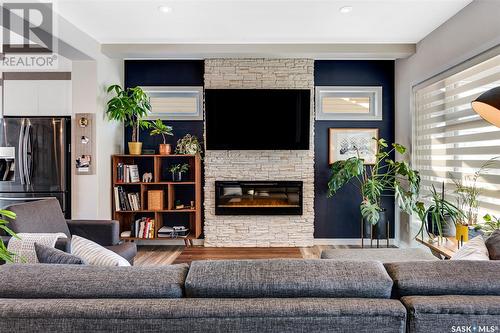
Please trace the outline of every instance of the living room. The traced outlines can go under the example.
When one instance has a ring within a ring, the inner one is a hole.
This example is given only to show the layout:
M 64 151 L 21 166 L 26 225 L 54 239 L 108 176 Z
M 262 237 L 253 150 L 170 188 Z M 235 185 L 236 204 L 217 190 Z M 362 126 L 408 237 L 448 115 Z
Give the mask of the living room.
M 61 0 L 3 3 L 2 113 L 0 131 L 0 211 L 0 323 L 6 330 L 20 332 L 83 331 L 336 332 L 498 332 L 500 328 L 500 149 L 500 0 L 395 1 L 327 0 L 266 1 L 252 0 L 91 1 Z

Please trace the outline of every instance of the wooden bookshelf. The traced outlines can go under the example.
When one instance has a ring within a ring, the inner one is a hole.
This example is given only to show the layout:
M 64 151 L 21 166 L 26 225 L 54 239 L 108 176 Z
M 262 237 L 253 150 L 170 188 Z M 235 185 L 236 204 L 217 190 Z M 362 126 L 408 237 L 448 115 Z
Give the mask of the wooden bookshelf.
M 131 230 L 132 222 L 143 217 L 149 217 L 155 220 L 153 238 L 122 237 L 120 238 L 127 241 L 144 240 L 173 240 L 173 238 L 163 237 L 158 237 L 158 230 L 164 226 L 185 225 L 189 230 L 189 234 L 185 237 L 179 237 L 174 239 L 184 239 L 186 245 L 192 245 L 192 239 L 198 239 L 202 232 L 202 198 L 201 159 L 199 155 L 120 155 L 112 155 L 112 217 L 120 223 L 120 232 Z M 114 189 L 116 186 L 121 186 L 125 192 L 139 193 L 140 199 L 140 210 L 116 210 Z M 138 166 L 141 181 L 132 183 L 118 181 L 118 174 L 117 167 L 120 163 Z M 182 181 L 175 181 L 171 179 L 168 169 L 171 164 L 185 163 L 189 164 L 189 170 L 183 177 Z M 163 190 L 163 209 L 148 209 L 148 190 Z M 175 202 L 178 198 L 185 206 L 194 201 L 194 207 L 175 209 Z M 142 182 L 142 175 L 149 172 L 153 174 L 152 182 Z

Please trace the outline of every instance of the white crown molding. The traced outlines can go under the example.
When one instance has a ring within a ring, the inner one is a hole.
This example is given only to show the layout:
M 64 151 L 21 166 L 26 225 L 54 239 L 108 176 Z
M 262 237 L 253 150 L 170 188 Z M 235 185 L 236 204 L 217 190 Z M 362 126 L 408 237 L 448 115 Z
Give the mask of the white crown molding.
M 109 57 L 123 59 L 195 59 L 218 58 L 306 58 L 319 60 L 324 59 L 382 59 L 391 60 L 408 57 L 415 53 L 417 44 L 101 44 L 101 51 Z

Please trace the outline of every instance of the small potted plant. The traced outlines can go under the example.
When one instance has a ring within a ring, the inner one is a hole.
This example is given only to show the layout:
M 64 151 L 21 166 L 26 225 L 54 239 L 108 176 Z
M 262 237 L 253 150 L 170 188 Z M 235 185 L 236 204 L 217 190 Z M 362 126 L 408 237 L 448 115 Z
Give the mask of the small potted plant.
M 491 234 L 497 230 L 500 230 L 500 218 L 489 214 L 487 214 L 483 216 L 484 223 L 479 224 L 476 224 L 474 228 L 476 231 L 479 230 L 486 236 L 490 236 Z
M 183 137 L 183 138 L 178 140 L 177 143 L 176 150 L 175 150 L 177 154 L 184 154 L 193 155 L 200 154 L 201 156 L 202 150 L 201 145 L 197 137 L 189 134 L 188 134 Z
M 426 217 L 428 225 L 428 229 L 433 235 L 437 235 L 443 237 L 449 237 L 456 236 L 456 229 L 457 225 L 460 225 L 459 221 L 463 220 L 464 216 L 463 212 L 455 205 L 445 199 L 444 186 L 443 182 L 441 193 L 438 193 L 433 185 L 431 190 L 432 202 L 427 209 Z
M 9 263 L 13 262 L 13 257 L 15 254 L 9 251 L 8 250 L 3 241 L 1 237 L 0 238 L 0 261 L 9 262 Z M 13 237 L 18 238 L 19 238 L 12 230 L 7 227 L 8 221 L 3 218 L 0 218 L 0 230 L 2 230 L 7 234 Z M 13 212 L 6 210 L 0 210 L 0 216 L 5 217 L 11 219 L 15 219 L 17 215 Z
M 111 85 L 107 90 L 108 94 L 114 92 L 115 96 L 108 101 L 106 113 L 109 119 L 123 122 L 127 126 L 132 127 L 132 137 L 130 142 L 128 142 L 129 152 L 132 155 L 140 155 L 142 151 L 142 143 L 138 141 L 138 129 L 140 128 L 144 129 L 148 127 L 148 123 L 142 120 L 151 110 L 149 98 L 145 92 L 139 87 L 123 89 L 120 85 Z
M 189 169 L 189 164 L 185 163 L 183 164 L 175 164 L 170 167 L 169 170 L 171 172 L 173 181 L 182 181 L 182 174 L 187 173 L 187 172 Z
M 152 136 L 158 135 L 162 135 L 163 143 L 159 145 L 159 154 L 162 155 L 168 155 L 171 153 L 172 149 L 170 144 L 167 144 L 166 140 L 166 136 L 173 136 L 173 130 L 172 126 L 168 126 L 163 123 L 159 118 L 155 121 L 148 122 L 147 128 L 152 129 L 149 134 Z

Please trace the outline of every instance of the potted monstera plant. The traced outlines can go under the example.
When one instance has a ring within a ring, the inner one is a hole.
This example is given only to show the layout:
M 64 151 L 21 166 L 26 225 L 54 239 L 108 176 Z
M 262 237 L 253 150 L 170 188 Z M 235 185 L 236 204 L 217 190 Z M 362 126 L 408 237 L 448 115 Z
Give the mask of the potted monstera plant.
M 366 165 L 361 157 L 352 157 L 348 159 L 334 162 L 331 166 L 331 173 L 327 184 L 328 188 L 327 193 L 328 197 L 332 197 L 342 188 L 349 183 L 359 188 L 361 200 L 360 207 L 361 215 L 364 221 L 364 234 L 379 238 L 385 236 L 387 219 L 386 208 L 382 207 L 381 200 L 384 194 L 395 195 L 399 207 L 404 211 L 411 214 L 419 193 L 420 183 L 420 177 L 417 171 L 413 170 L 406 161 L 395 161 L 390 157 L 394 152 L 404 156 L 407 148 L 395 142 L 391 146 L 383 139 L 374 139 L 377 143 L 378 150 L 374 165 Z
M 166 137 L 169 136 L 173 136 L 173 128 L 172 126 L 168 126 L 161 121 L 163 120 L 157 119 L 156 121 L 152 121 L 148 123 L 147 128 L 151 129 L 150 134 L 152 136 L 157 135 L 161 135 L 163 140 L 163 143 L 159 145 L 159 154 L 162 155 L 168 155 L 171 153 L 172 149 L 171 145 L 166 143 Z
M 151 108 L 149 98 L 145 92 L 139 87 L 123 89 L 120 85 L 111 85 L 107 90 L 108 93 L 113 93 L 116 95 L 107 102 L 107 108 L 106 113 L 109 119 L 119 121 L 132 128 L 132 136 L 131 140 L 128 144 L 130 154 L 135 155 L 140 155 L 142 151 L 142 144 L 138 139 L 138 132 L 139 128 L 144 129 L 148 127 L 148 123 L 142 119 L 151 111 Z

